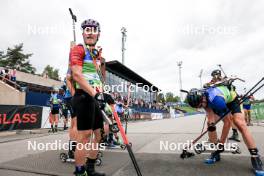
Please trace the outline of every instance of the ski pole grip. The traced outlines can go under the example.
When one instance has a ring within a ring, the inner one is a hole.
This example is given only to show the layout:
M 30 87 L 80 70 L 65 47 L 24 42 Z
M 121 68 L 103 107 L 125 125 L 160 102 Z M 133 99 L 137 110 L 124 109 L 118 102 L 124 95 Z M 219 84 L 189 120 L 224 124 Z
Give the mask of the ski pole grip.
M 181 89 L 180 91 L 188 94 L 189 92 L 186 90 Z

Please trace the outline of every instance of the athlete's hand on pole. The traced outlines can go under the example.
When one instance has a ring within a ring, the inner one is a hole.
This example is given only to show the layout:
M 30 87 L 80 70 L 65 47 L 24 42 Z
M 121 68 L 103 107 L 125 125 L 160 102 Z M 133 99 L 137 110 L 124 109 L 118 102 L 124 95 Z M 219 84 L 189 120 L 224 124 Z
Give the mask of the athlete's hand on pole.
M 110 105 L 115 104 L 115 102 L 111 95 L 106 93 L 95 93 L 97 94 L 93 97 L 98 101 L 99 101 L 107 103 Z

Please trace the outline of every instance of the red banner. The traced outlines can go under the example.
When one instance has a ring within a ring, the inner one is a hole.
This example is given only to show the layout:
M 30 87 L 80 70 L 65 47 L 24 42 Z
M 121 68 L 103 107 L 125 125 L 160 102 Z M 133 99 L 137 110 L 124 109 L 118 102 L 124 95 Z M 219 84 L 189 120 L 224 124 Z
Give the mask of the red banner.
M 42 108 L 43 107 L 35 106 L 25 106 L 7 105 L 0 105 L 0 131 L 10 130 L 23 129 L 28 129 L 41 128 Z

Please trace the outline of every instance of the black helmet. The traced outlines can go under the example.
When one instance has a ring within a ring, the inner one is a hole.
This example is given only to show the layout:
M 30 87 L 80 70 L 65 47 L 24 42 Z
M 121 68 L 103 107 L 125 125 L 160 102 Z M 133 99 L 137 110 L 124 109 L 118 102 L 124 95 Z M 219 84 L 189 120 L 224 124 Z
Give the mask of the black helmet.
M 221 70 L 217 69 L 215 70 L 211 73 L 212 78 L 213 77 L 216 75 L 222 76 L 221 75 Z
M 190 106 L 194 108 L 197 108 L 200 104 L 202 101 L 203 94 L 201 90 L 194 88 L 190 90 L 187 96 L 187 101 Z
M 97 20 L 90 19 L 86 19 L 88 20 L 83 21 L 81 25 L 81 28 L 84 29 L 86 28 L 84 27 L 94 27 L 98 28 L 99 33 L 101 31 L 99 22 L 95 21 Z

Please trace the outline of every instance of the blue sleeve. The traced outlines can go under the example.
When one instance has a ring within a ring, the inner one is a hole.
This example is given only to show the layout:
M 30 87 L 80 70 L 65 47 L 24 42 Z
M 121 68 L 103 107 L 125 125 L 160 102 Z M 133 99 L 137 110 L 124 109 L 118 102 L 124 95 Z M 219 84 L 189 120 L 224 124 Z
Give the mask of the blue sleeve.
M 216 114 L 222 118 L 223 115 L 229 111 L 228 106 L 227 108 L 225 100 L 224 98 L 220 96 L 216 96 L 213 100 L 213 101 L 209 103 L 209 107 L 212 108 L 212 109 Z

